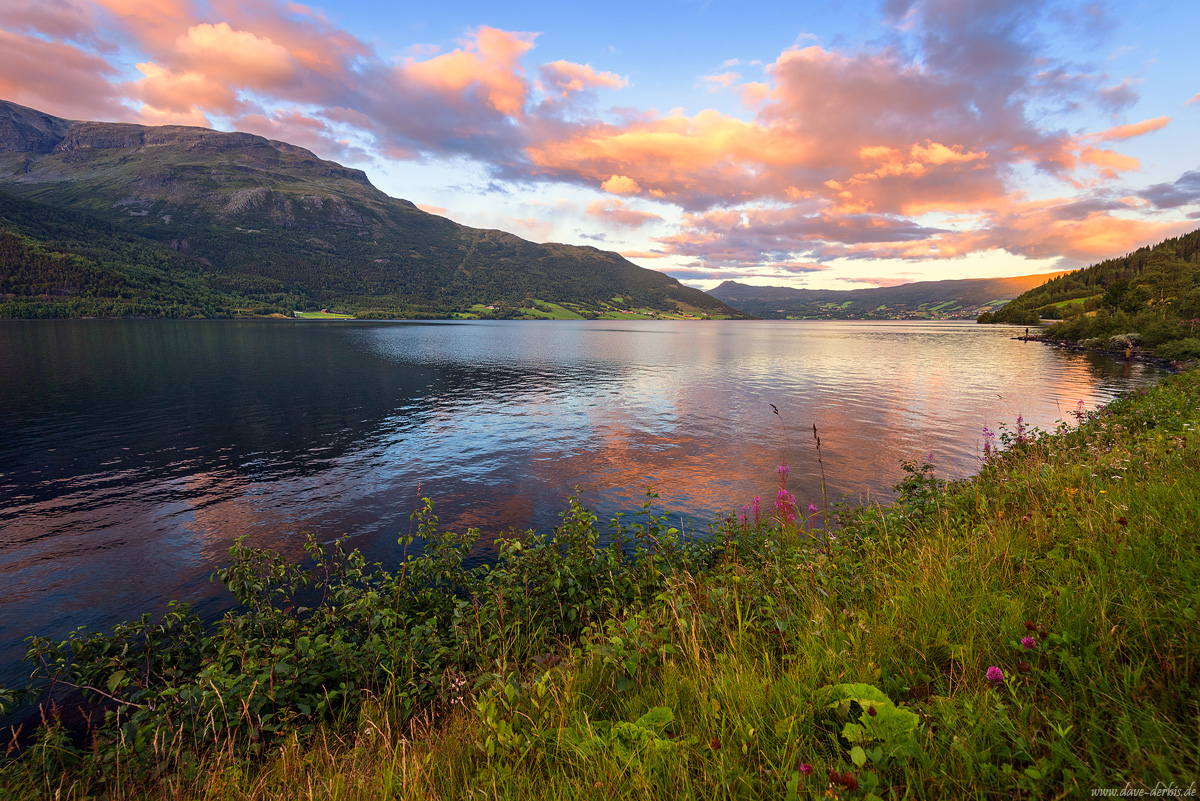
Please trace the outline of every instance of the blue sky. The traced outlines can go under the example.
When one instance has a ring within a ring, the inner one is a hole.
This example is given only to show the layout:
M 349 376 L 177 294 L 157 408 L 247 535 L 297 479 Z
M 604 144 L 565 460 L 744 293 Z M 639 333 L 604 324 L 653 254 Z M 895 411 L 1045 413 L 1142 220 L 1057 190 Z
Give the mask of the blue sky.
M 323 157 L 363 168 L 380 189 L 468 225 L 501 228 L 534 240 L 595 245 L 705 289 L 727 279 L 762 284 L 844 288 L 930 279 L 1026 274 L 1081 266 L 1200 226 L 1200 56 L 1191 39 L 1200 23 L 1200 4 L 1187 0 L 1147 2 L 1037 2 L 1017 0 L 891 0 L 881 3 L 616 2 L 595 8 L 535 2 L 437 4 L 346 2 L 325 6 L 258 0 L 7 0 L 0 9 L 0 97 L 62 116 L 246 130 L 308 147 Z

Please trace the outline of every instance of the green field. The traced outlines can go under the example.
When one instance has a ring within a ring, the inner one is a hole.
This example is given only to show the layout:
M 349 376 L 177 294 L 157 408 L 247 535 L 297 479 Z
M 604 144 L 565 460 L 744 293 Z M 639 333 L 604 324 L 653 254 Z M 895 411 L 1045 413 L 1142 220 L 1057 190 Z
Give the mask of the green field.
M 295 314 L 295 318 L 299 319 L 316 320 L 346 320 L 355 319 L 354 315 L 346 314 L 342 314 L 326 312 L 297 312 Z

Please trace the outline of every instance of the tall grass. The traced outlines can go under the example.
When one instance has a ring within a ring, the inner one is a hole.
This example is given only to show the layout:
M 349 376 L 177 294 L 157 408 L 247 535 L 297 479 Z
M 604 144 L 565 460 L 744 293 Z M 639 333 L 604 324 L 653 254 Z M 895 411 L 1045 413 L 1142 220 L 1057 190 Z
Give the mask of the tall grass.
M 171 759 L 148 760 L 134 748 L 77 749 L 49 719 L 40 740 L 0 770 L 0 790 L 12 796 L 271 799 L 276 798 L 1071 798 L 1106 789 L 1187 791 L 1200 774 L 1200 375 L 1192 371 L 1084 417 L 1077 430 L 1005 432 L 975 479 L 946 485 L 924 466 L 912 464 L 891 505 L 826 509 L 832 522 L 813 531 L 777 520 L 745 525 L 731 520 L 706 543 L 689 546 L 647 508 L 644 522 L 620 535 L 638 546 L 637 558 L 597 547 L 596 519 L 574 504 L 553 540 L 510 543 L 498 568 L 483 576 L 454 574 L 453 558 L 416 568 L 428 593 L 452 584 L 445 627 L 429 622 L 421 637 L 445 631 L 438 659 L 395 660 L 320 716 L 280 707 L 275 713 L 287 720 L 252 754 L 244 727 L 230 726 L 206 743 L 159 734 Z M 385 605 L 398 603 L 385 583 L 373 586 Z

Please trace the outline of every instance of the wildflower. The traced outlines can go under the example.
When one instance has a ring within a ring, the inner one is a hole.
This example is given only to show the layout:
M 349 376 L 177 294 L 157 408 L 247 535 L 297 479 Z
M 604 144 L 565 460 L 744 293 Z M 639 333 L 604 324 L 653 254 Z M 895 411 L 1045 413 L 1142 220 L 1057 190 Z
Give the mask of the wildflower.
M 1021 641 L 1022 647 L 1026 650 L 1031 650 L 1037 648 L 1037 642 L 1035 638 L 1031 636 L 1025 636 Z
M 786 482 L 786 480 L 790 470 L 789 465 L 784 461 L 777 469 L 777 471 L 780 476 L 781 483 Z
M 778 493 L 776 501 L 776 508 L 782 521 L 788 523 L 793 523 L 796 519 L 796 501 L 793 495 L 785 489 L 781 488 Z
M 1032 668 L 1029 663 L 1019 660 L 1017 664 L 1017 668 L 1020 673 L 1026 674 L 1031 672 Z
M 739 522 L 741 527 L 744 531 L 749 529 L 748 507 L 744 505 L 742 508 L 742 512 L 739 518 Z
M 761 524 L 761 509 L 760 502 L 761 500 L 759 496 L 755 496 L 753 500 L 752 507 L 754 523 L 757 526 Z
M 1005 674 L 1001 668 L 994 666 L 990 666 L 987 670 L 986 675 L 987 681 L 999 684 L 1005 682 Z
M 868 708 L 867 712 L 869 716 L 874 717 L 878 714 L 874 706 Z
M 808 506 L 808 511 L 811 513 L 815 513 L 819 511 L 815 504 L 811 503 Z
M 807 763 L 801 763 L 799 766 L 799 771 L 805 775 L 810 775 L 813 773 L 813 769 L 811 765 Z
M 722 745 L 719 737 L 714 735 L 709 742 L 709 746 L 713 751 L 720 750 Z

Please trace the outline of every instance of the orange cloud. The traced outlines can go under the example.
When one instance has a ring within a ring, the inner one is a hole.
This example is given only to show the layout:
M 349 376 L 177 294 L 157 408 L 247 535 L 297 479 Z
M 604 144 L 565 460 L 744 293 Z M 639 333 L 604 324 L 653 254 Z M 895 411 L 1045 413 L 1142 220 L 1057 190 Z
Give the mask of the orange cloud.
M 1115 126 L 1095 134 L 1090 135 L 1089 138 L 1101 141 L 1111 141 L 1124 140 L 1158 130 L 1166 126 L 1172 120 L 1168 115 L 1156 118 L 1149 119 L 1134 124 Z
M 207 23 L 191 26 L 185 34 L 176 39 L 176 49 L 185 61 L 211 78 L 235 81 L 262 88 L 275 88 L 293 81 L 295 76 L 295 65 L 287 49 L 269 38 L 261 37 L 247 31 L 235 30 L 225 21 L 215 25 Z
M 155 63 L 138 63 L 136 68 L 145 76 L 130 87 L 130 94 L 145 104 L 140 115 L 147 124 L 164 124 L 169 121 L 175 124 L 209 125 L 200 109 L 204 108 L 219 112 L 232 113 L 238 111 L 240 107 L 236 93 L 226 84 L 212 79 L 200 72 L 173 72 Z
M 587 206 L 586 211 L 589 215 L 614 222 L 618 224 L 632 228 L 638 228 L 652 221 L 663 220 L 660 215 L 631 208 L 621 200 L 611 199 L 613 200 L 595 201 Z
M 666 254 L 660 251 L 652 251 L 632 250 L 630 251 L 620 251 L 618 254 L 628 259 L 656 259 L 665 258 Z
M 412 80 L 424 87 L 439 92 L 462 92 L 468 88 L 479 87 L 486 102 L 493 110 L 508 116 L 521 116 L 528 91 L 528 83 L 524 80 L 520 59 L 533 45 L 536 34 L 508 32 L 484 26 L 475 30 L 459 49 L 422 61 L 410 59 L 399 69 L 405 79 Z
M 640 193 L 641 189 L 638 183 L 634 180 L 626 176 L 613 174 L 609 179 L 605 180 L 601 183 L 601 188 L 605 191 L 615 194 L 636 194 Z
M 558 60 L 539 67 L 539 72 L 542 77 L 542 91 L 548 91 L 552 86 L 562 98 L 570 94 L 600 88 L 624 88 L 628 83 L 627 79 L 610 72 L 598 72 L 589 65 Z

